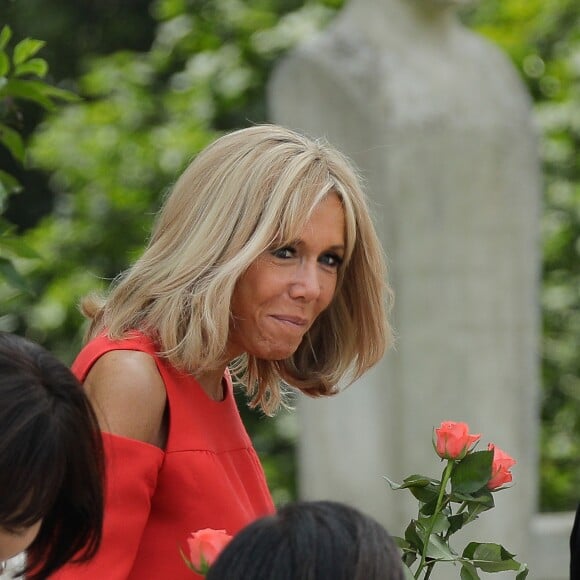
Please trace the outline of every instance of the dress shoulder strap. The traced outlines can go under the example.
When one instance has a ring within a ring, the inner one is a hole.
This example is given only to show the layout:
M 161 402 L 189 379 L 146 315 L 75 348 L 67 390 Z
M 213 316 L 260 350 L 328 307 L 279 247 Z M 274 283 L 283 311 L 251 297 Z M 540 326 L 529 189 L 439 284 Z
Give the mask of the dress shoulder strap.
M 83 383 L 90 370 L 97 360 L 106 353 L 115 350 L 129 350 L 145 352 L 156 357 L 156 348 L 152 340 L 145 335 L 139 332 L 133 332 L 125 338 L 117 340 L 112 340 L 104 333 L 93 339 L 86 344 L 77 356 L 72 365 L 71 369 L 77 378 Z

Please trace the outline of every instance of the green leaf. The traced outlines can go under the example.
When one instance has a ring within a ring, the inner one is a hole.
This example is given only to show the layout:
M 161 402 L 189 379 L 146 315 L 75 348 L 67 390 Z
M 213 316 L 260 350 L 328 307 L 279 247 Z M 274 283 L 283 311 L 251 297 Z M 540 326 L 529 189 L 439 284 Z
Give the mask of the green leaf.
M 417 552 L 421 552 L 423 548 L 423 541 L 417 530 L 417 523 L 415 520 L 411 520 L 405 531 L 405 538 L 413 548 L 415 548 Z
M 461 580 L 479 580 L 480 578 L 478 574 L 477 570 L 471 563 L 467 562 L 463 562 L 461 571 L 460 576 Z
M 524 580 L 528 577 L 529 570 L 526 564 L 521 564 L 520 568 L 516 577 L 516 580 Z
M 428 543 L 426 555 L 430 558 L 440 561 L 454 561 L 458 560 L 458 556 L 452 552 L 448 545 L 437 535 L 431 535 Z
M 6 53 L 4 52 L 0 52 L 0 77 L 5 77 L 8 73 L 10 69 L 10 61 Z
M 404 551 L 403 550 L 402 559 L 403 563 L 407 566 L 411 566 L 417 561 L 419 557 L 417 552 L 413 550 L 408 550 Z
M 415 580 L 415 578 L 409 567 L 404 563 L 403 564 L 404 580 Z
M 494 502 L 493 497 L 490 492 L 486 490 L 482 490 L 481 495 L 482 496 L 476 495 L 474 499 L 468 502 L 468 509 L 469 517 L 466 523 L 473 521 L 478 518 L 479 514 L 480 514 L 494 507 Z
M 483 488 L 473 493 L 466 493 L 452 492 L 450 495 L 450 500 L 459 503 L 466 502 L 470 507 L 476 504 L 480 504 L 488 509 L 493 508 L 495 504 L 491 492 L 485 488 Z
M 403 538 L 399 536 L 392 536 L 393 539 L 397 546 L 401 549 L 406 549 L 410 547 L 410 545 L 408 541 Z
M 459 530 L 463 527 L 465 523 L 468 523 L 469 519 L 469 513 L 463 511 L 462 513 L 449 516 L 448 518 L 449 524 L 449 535 L 453 534 Z
M 0 124 L 0 143 L 4 145 L 7 148 L 14 158 L 23 163 L 25 150 L 22 138 L 18 132 L 11 128 L 3 124 Z
M 486 572 L 497 572 L 511 570 L 522 570 L 522 565 L 514 559 L 514 555 L 508 552 L 503 546 L 493 543 L 483 543 L 471 542 L 465 549 L 463 553 L 463 557 L 471 560 L 472 564 L 478 568 Z
M 391 488 L 393 490 L 397 490 L 402 488 L 402 484 L 399 484 L 389 479 L 388 477 L 384 476 L 383 475 L 383 479 L 385 479 Z
M 418 558 L 418 553 L 416 549 L 408 542 L 404 538 L 393 536 L 393 538 L 397 546 L 402 552 L 402 560 L 407 566 L 411 566 Z
M 472 493 L 479 490 L 485 486 L 491 477 L 491 468 L 493 460 L 493 451 L 478 451 L 470 453 L 462 460 L 456 464 L 451 476 L 452 490 L 461 493 Z
M 56 99 L 65 101 L 70 102 L 78 102 L 82 100 L 77 94 L 68 90 L 59 88 L 54 86 L 42 83 L 37 82 L 41 91 L 52 99 Z
M 57 99 L 72 102 L 81 100 L 76 94 L 70 91 L 51 86 L 41 81 L 14 79 L 9 79 L 4 88 L 4 92 L 15 97 L 35 102 L 48 110 L 53 110 L 55 106 L 52 100 Z
M 423 503 L 429 502 L 436 498 L 439 492 L 440 481 L 424 476 L 415 474 L 406 478 L 401 485 L 384 476 L 392 490 L 409 489 L 413 495 L 413 496 Z
M 0 50 L 4 50 L 10 40 L 12 36 L 12 32 L 10 27 L 8 25 L 4 25 L 6 26 L 3 26 L 0 32 Z
M 0 235 L 4 236 L 8 236 L 10 234 L 15 231 L 16 227 L 15 225 L 8 222 L 0 216 Z
M 25 38 L 15 46 L 13 56 L 13 61 L 16 66 L 20 65 L 33 56 L 45 45 L 44 41 L 29 38 Z
M 0 169 L 0 202 L 3 197 L 18 192 L 22 189 L 22 187 L 18 180 L 11 175 L 4 171 Z M 0 208 L 1 210 L 1 203 Z
M 417 474 L 414 474 L 409 476 L 403 480 L 403 487 L 420 486 L 426 486 L 430 484 L 433 484 L 437 485 L 441 483 L 438 480 L 425 476 Z
M 12 237 L 4 236 L 0 238 L 0 251 L 6 251 L 16 257 L 30 259 L 39 259 L 40 255 L 20 238 L 18 237 Z
M 433 525 L 432 533 L 438 534 L 443 533 L 447 531 L 449 527 L 449 523 L 447 517 L 440 513 L 435 516 L 435 521 Z M 417 521 L 418 532 L 423 540 L 425 539 L 427 531 L 430 525 L 431 517 L 427 518 L 419 518 Z
M 419 512 L 421 515 L 428 516 L 432 515 L 435 511 L 437 507 L 437 503 L 438 497 L 436 496 L 429 501 L 421 506 Z
M 48 66 L 47 62 L 43 59 L 39 58 L 34 58 L 19 65 L 15 68 L 14 75 L 17 76 L 23 76 L 29 74 L 31 74 L 41 78 L 45 77 L 48 71 Z
M 30 292 L 30 288 L 27 282 L 23 277 L 16 269 L 11 261 L 6 258 L 0 257 L 0 279 L 3 278 L 13 287 L 23 292 Z
M 10 79 L 3 88 L 3 92 L 14 97 L 34 102 L 48 110 L 53 110 L 55 107 L 51 99 L 46 96 L 43 83 L 36 81 Z

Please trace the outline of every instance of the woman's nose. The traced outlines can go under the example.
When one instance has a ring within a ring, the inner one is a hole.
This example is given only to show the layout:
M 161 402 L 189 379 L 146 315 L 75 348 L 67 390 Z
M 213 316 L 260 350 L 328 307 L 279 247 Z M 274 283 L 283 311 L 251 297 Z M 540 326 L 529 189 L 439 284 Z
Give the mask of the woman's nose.
M 306 301 L 311 301 L 315 300 L 320 296 L 321 288 L 320 273 L 318 269 L 318 264 L 305 263 L 301 263 L 297 268 L 290 286 L 290 296 L 293 298 L 302 299 Z

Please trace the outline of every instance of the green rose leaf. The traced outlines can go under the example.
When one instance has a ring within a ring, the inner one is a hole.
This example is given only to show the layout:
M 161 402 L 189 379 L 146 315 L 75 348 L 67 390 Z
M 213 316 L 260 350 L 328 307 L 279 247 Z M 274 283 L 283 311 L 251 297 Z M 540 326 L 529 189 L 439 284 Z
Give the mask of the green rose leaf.
M 432 529 L 432 533 L 439 534 L 443 533 L 447 531 L 449 527 L 449 523 L 447 517 L 440 513 L 435 516 L 435 521 Z M 427 531 L 431 523 L 432 518 L 419 518 L 417 521 L 417 532 L 423 540 L 425 540 Z
M 397 546 L 401 549 L 406 549 L 410 547 L 410 544 L 403 538 L 399 536 L 392 536 L 393 539 Z
M 402 559 L 405 565 L 411 567 L 418 558 L 418 554 L 416 551 L 412 550 L 405 550 L 402 555 Z
M 478 451 L 467 454 L 464 459 L 457 463 L 452 473 L 451 478 L 452 490 L 455 492 L 469 494 L 477 491 L 483 488 L 487 483 L 491 476 L 491 468 L 493 460 L 493 451 Z
M 474 493 L 464 493 L 452 492 L 449 497 L 450 500 L 457 503 L 467 503 L 469 508 L 475 508 L 477 506 L 484 508 L 482 511 L 493 508 L 495 504 L 492 494 L 485 488 L 483 488 Z
M 508 552 L 503 546 L 493 543 L 482 543 L 472 542 L 464 549 L 463 557 L 469 559 L 473 565 L 486 572 L 497 572 L 511 570 L 515 570 L 524 572 L 525 567 L 514 559 L 514 555 Z
M 458 556 L 452 552 L 448 545 L 437 535 L 431 535 L 428 543 L 426 555 L 429 558 L 440 561 L 453 561 L 458 560 Z
M 476 568 L 471 563 L 467 562 L 463 562 L 461 571 L 460 576 L 461 580 L 479 580 L 481 576 L 479 576 Z
M 417 552 L 421 552 L 423 548 L 423 541 L 417 530 L 417 523 L 415 520 L 411 520 L 405 531 L 405 539 Z
M 404 562 L 403 564 L 404 580 L 415 580 L 415 578 L 409 567 Z
M 415 498 L 419 500 L 422 503 L 430 503 L 438 497 L 440 481 L 420 475 L 413 475 L 408 477 L 400 485 L 386 477 L 385 478 L 392 490 L 405 489 L 409 489 Z
M 402 560 L 407 566 L 411 566 L 416 560 L 418 556 L 417 550 L 408 541 L 403 538 L 396 536 L 392 536 L 397 546 L 402 552 Z
M 422 503 L 425 504 L 436 502 L 439 492 L 439 487 L 432 484 L 430 484 L 424 487 L 408 487 L 414 497 Z
M 419 514 L 422 516 L 430 516 L 435 512 L 437 505 L 437 496 L 433 498 L 428 502 L 424 504 L 420 507 Z
M 406 478 L 401 485 L 389 479 L 388 477 L 384 476 L 383 477 L 389 484 L 392 490 L 403 489 L 413 487 L 425 487 L 431 484 L 438 485 L 440 482 L 436 480 L 422 475 L 415 474 Z
M 388 477 L 384 476 L 383 475 L 383 479 L 387 481 L 392 490 L 397 490 L 402 488 L 402 484 L 399 484 L 389 479 Z
M 450 535 L 456 532 L 462 528 L 464 524 L 470 521 L 470 516 L 468 512 L 463 512 L 463 513 L 452 515 L 447 518 L 449 523 L 449 533 Z
M 516 580 L 524 580 L 528 577 L 529 570 L 526 564 L 521 564 L 519 570 L 518 568 L 518 573 L 516 577 Z

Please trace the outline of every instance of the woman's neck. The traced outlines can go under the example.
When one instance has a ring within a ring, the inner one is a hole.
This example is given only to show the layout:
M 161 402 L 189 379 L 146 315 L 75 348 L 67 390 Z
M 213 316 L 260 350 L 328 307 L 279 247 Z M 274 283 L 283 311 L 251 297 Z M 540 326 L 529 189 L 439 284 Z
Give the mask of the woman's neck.
M 222 401 L 225 397 L 226 391 L 226 387 L 224 379 L 225 367 L 224 367 L 214 371 L 210 371 L 195 375 L 196 379 L 209 398 L 215 401 Z

